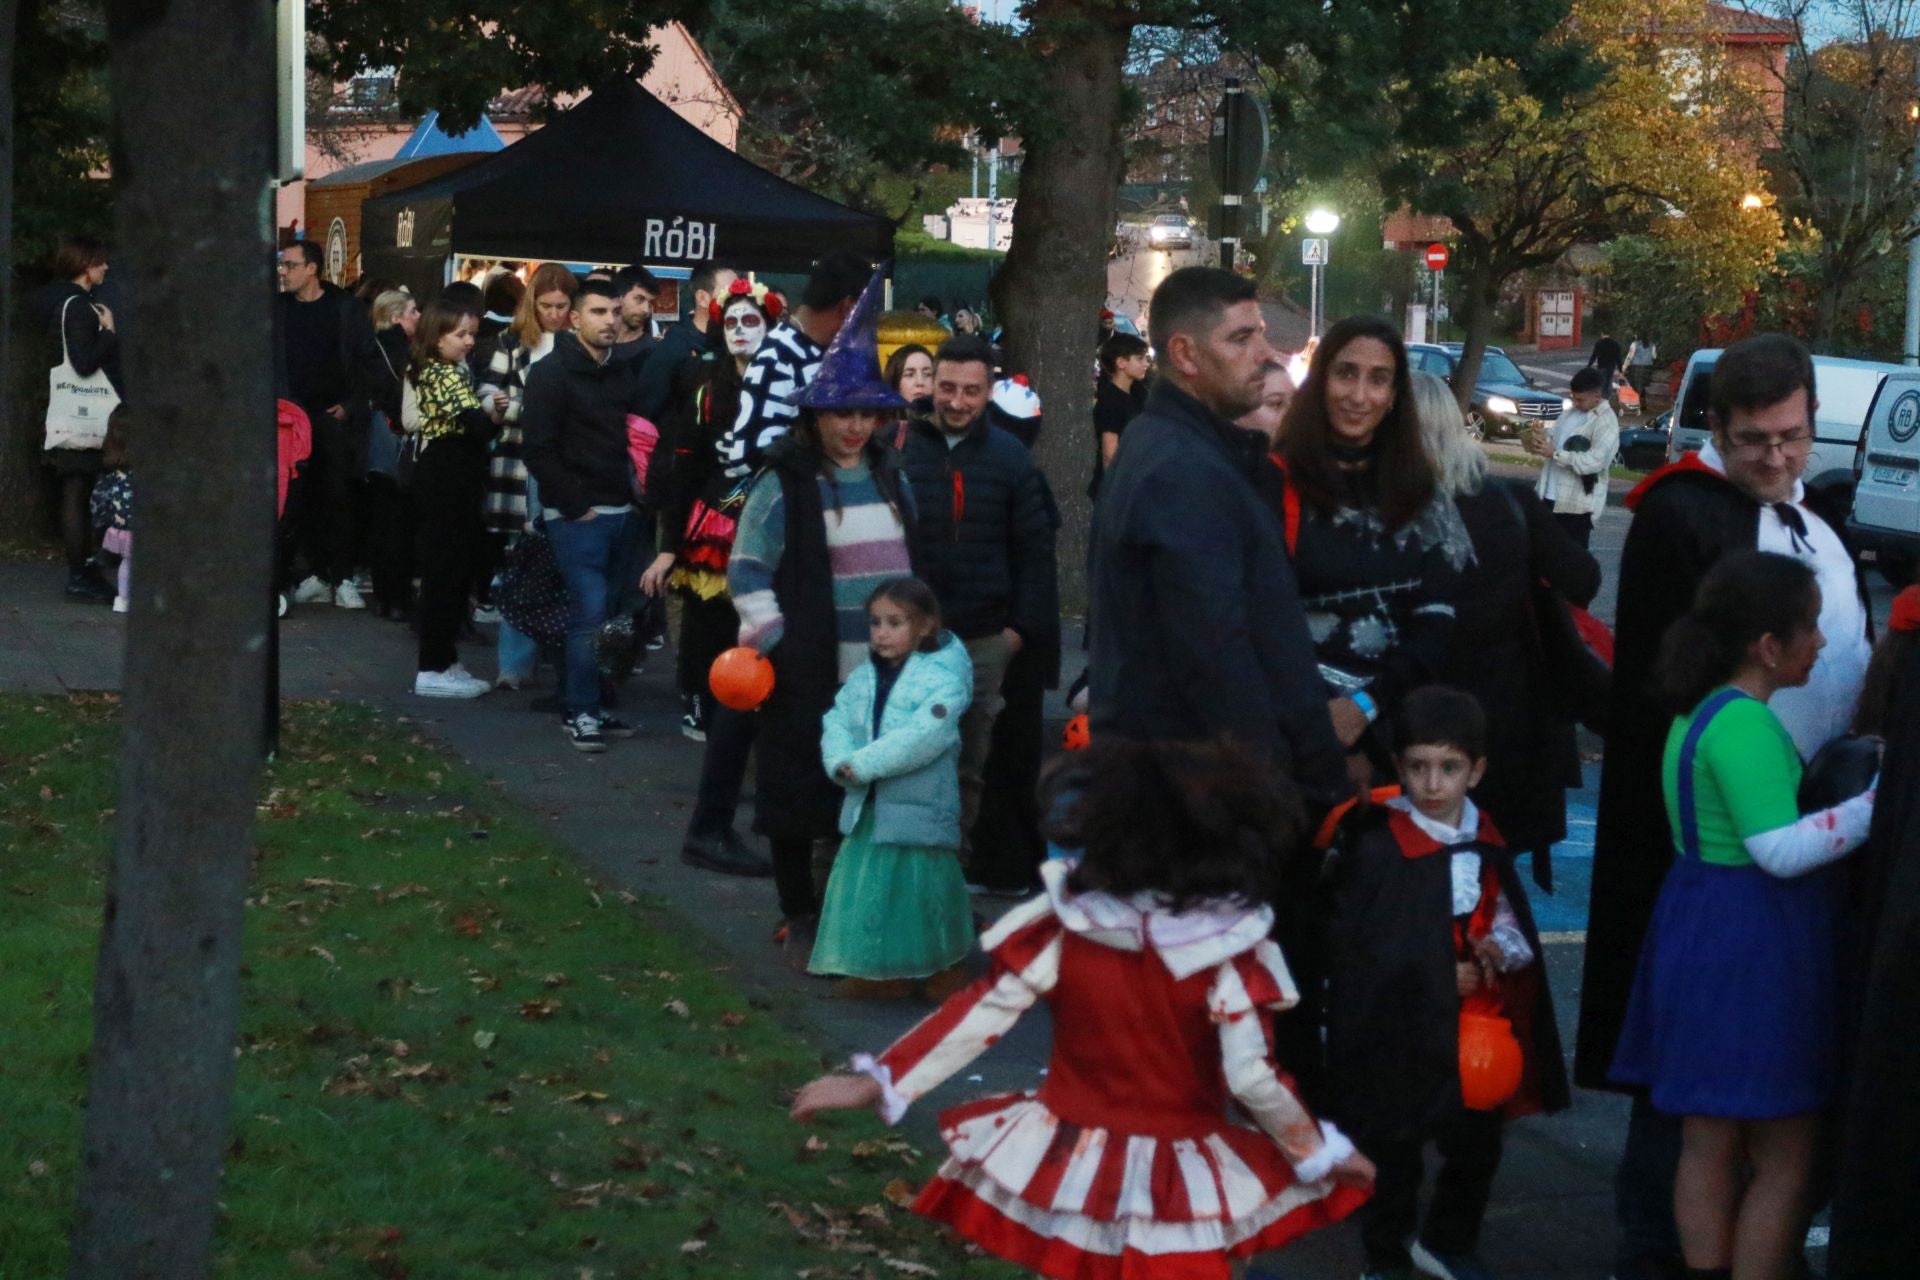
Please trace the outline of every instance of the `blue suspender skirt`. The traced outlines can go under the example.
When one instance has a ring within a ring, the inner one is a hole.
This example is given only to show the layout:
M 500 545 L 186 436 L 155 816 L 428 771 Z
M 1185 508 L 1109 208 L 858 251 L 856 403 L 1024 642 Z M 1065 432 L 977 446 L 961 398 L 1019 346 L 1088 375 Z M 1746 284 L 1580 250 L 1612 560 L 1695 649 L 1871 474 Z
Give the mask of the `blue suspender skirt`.
M 1648 1087 L 1653 1106 L 1668 1114 L 1755 1120 L 1779 1118 L 1821 1110 L 1831 1099 L 1836 1068 L 1836 981 L 1835 884 L 1830 867 L 1789 879 L 1773 877 L 1756 865 L 1726 866 L 1701 861 L 1692 769 L 1701 735 L 1714 716 L 1742 693 L 1727 689 L 1707 701 L 1695 715 L 1678 756 L 1679 853 L 1663 884 L 1639 960 L 1635 983 L 1610 1075 L 1618 1083 Z

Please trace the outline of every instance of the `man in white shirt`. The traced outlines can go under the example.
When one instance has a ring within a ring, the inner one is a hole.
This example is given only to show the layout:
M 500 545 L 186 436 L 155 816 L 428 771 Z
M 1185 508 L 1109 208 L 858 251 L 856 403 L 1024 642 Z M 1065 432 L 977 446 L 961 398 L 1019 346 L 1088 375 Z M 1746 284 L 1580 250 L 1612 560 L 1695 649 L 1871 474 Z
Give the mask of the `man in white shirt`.
M 1607 501 L 1607 474 L 1618 447 L 1619 423 L 1611 405 L 1606 400 L 1606 379 L 1596 368 L 1578 370 L 1571 382 L 1572 409 L 1564 413 L 1550 429 L 1543 427 L 1528 433 L 1524 448 L 1544 461 L 1535 492 L 1551 507 L 1556 522 L 1584 548 L 1588 547 L 1592 531 Z

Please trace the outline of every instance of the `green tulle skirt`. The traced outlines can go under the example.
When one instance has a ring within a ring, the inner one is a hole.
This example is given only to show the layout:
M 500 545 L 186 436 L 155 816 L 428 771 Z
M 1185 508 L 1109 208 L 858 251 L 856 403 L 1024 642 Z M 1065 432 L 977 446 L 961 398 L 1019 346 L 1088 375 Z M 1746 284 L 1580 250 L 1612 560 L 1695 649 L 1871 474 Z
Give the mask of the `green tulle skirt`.
M 877 843 L 873 840 L 874 806 L 869 798 L 853 833 L 842 842 L 828 880 L 809 970 L 814 973 L 879 980 L 929 977 L 960 962 L 969 952 L 975 940 L 971 904 L 956 850 Z

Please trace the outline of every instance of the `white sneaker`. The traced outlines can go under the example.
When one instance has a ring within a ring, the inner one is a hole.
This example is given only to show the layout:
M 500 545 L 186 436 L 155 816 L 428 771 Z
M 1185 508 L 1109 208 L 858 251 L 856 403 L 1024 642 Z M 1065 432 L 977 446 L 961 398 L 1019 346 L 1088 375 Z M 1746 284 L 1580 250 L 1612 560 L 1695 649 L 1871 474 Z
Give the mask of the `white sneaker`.
M 129 601 L 127 597 L 115 595 L 111 610 L 115 613 L 126 614 L 129 610 Z
M 364 598 L 355 583 L 349 580 L 339 584 L 333 591 L 332 600 L 336 607 L 352 610 L 362 610 L 367 607 Z
M 484 695 L 490 688 L 487 682 L 477 679 L 466 673 L 456 665 L 443 672 L 421 671 L 417 673 L 413 691 L 415 695 L 425 697 L 470 699 Z
M 490 625 L 499 623 L 501 619 L 499 612 L 494 606 L 487 605 L 476 607 L 473 612 L 472 619 L 476 625 Z
M 331 603 L 334 596 L 334 588 L 317 576 L 309 576 L 297 585 L 292 596 L 292 602 L 296 604 L 316 604 Z

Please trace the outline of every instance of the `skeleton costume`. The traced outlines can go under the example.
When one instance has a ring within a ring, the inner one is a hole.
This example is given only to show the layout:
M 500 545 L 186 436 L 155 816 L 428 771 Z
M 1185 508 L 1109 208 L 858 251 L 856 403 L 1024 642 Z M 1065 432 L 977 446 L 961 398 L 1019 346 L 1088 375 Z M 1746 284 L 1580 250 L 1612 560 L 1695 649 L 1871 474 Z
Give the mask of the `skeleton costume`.
M 1437 679 L 1445 666 L 1455 617 L 1454 599 L 1463 571 L 1473 558 L 1471 538 L 1450 496 L 1437 492 L 1423 511 L 1395 530 L 1381 518 L 1371 451 L 1355 451 L 1353 468 L 1342 472 L 1347 487 L 1333 511 L 1323 512 L 1303 503 L 1276 455 L 1266 477 L 1270 499 L 1281 515 L 1321 676 L 1330 697 L 1368 695 L 1380 716 L 1389 718 L 1402 696 Z

